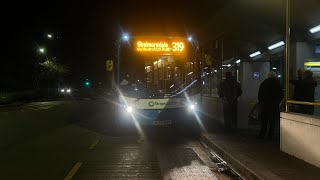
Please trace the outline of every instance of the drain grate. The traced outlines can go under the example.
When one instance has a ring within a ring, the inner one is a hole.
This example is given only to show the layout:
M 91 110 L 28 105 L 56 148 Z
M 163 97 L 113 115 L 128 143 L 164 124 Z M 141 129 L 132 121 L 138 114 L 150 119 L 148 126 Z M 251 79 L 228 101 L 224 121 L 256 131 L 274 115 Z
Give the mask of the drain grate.
M 162 173 L 164 180 L 179 180 L 183 179 L 187 180 L 191 180 L 195 179 L 200 180 L 217 179 L 216 177 L 206 165 L 204 165 L 198 156 L 193 150 L 192 148 L 177 148 L 173 149 L 162 149 L 157 152 Z
M 161 172 L 158 163 L 155 151 L 153 149 L 133 148 L 123 148 L 121 149 L 102 149 L 93 151 L 92 157 L 89 157 L 90 161 L 85 161 L 77 173 L 74 179 L 161 179 Z

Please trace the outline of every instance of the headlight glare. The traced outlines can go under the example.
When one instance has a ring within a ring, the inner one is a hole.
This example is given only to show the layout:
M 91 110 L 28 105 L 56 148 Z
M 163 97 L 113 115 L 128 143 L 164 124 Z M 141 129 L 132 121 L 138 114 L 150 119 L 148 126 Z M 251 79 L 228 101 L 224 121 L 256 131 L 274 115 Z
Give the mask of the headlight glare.
M 133 109 L 131 106 L 128 106 L 126 109 L 128 113 L 132 113 Z
M 197 103 L 195 102 L 191 102 L 188 106 L 189 110 L 194 111 L 197 109 Z

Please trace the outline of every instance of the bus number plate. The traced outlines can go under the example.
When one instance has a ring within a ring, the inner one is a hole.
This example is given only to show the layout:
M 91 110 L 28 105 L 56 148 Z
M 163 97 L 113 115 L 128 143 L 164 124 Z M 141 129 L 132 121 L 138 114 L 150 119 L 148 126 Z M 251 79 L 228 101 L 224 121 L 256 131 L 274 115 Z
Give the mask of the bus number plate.
M 155 121 L 154 120 L 153 125 L 168 125 L 172 124 L 172 120 L 163 120 L 161 121 Z

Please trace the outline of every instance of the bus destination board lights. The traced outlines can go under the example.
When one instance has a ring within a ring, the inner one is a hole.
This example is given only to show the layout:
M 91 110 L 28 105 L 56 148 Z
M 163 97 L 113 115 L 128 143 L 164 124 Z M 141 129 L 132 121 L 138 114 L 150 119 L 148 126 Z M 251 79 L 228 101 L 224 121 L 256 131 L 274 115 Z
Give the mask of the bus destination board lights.
M 169 42 L 163 41 L 137 41 L 136 44 L 136 51 L 141 52 L 158 52 L 171 53 L 175 53 L 184 52 L 185 48 L 185 46 L 184 42 L 180 41 Z

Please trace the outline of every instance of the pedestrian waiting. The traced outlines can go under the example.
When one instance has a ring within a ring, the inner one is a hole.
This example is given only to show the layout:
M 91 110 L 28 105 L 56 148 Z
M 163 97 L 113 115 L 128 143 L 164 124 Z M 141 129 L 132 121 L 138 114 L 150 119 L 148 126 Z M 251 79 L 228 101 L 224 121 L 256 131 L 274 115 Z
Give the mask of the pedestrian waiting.
M 219 97 L 223 99 L 223 108 L 224 116 L 225 128 L 229 131 L 234 130 L 232 131 L 236 130 L 237 126 L 237 107 L 238 97 L 241 96 L 242 92 L 241 88 L 240 83 L 237 82 L 235 77 L 234 76 L 233 77 L 231 72 L 226 72 L 225 76 L 226 78 L 225 80 L 218 85 L 218 93 Z
M 266 135 L 268 124 L 269 126 L 268 139 L 272 139 L 274 135 L 275 124 L 279 121 L 280 117 L 279 105 L 281 101 L 283 98 L 283 92 L 280 83 L 276 77 L 276 73 L 274 72 L 269 72 L 268 74 L 268 78 L 263 81 L 259 87 L 258 98 L 261 110 L 261 129 L 258 137 L 263 139 Z

